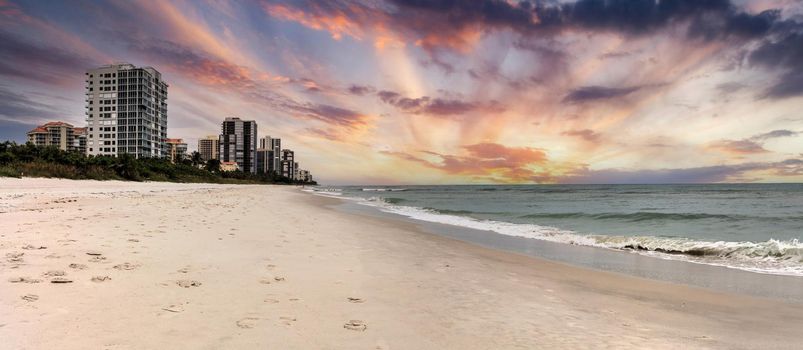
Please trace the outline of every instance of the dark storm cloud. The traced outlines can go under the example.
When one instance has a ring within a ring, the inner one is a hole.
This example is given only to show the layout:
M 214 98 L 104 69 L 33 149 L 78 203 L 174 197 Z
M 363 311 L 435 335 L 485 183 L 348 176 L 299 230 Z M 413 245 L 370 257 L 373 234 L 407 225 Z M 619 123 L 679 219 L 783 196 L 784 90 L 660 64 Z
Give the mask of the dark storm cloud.
M 626 87 L 622 88 L 595 86 L 588 86 L 584 87 L 581 87 L 571 91 L 563 100 L 564 102 L 571 103 L 579 103 L 597 100 L 602 100 L 623 97 L 632 93 L 640 89 L 642 87 Z
M 783 19 L 780 10 L 772 9 L 757 13 L 747 13 L 729 0 L 579 0 L 570 2 L 541 0 L 514 2 L 503 0 L 388 0 L 384 2 L 317 1 L 313 0 L 285 1 L 273 0 L 283 6 L 304 13 L 312 28 L 321 28 L 319 18 L 335 18 L 339 24 L 346 20 L 350 28 L 389 28 L 405 40 L 428 50 L 430 62 L 451 73 L 455 68 L 437 54 L 437 50 L 453 50 L 459 52 L 471 46 L 477 36 L 496 30 L 511 30 L 520 34 L 524 42 L 536 38 L 548 38 L 557 36 L 566 31 L 607 32 L 633 36 L 647 36 L 669 27 L 685 28 L 687 39 L 707 41 L 721 40 L 736 48 L 754 40 L 761 40 L 761 45 L 753 52 L 747 51 L 752 65 L 783 73 L 766 91 L 762 97 L 781 98 L 803 95 L 803 62 L 800 58 L 803 24 L 797 19 Z M 337 34 L 355 35 L 331 24 L 330 30 L 340 30 Z
M 780 70 L 786 73 L 781 75 L 765 92 L 763 97 L 772 98 L 784 98 L 803 94 L 803 23 L 791 22 L 787 21 L 783 32 L 775 37 L 762 40 L 761 45 L 749 54 L 749 65 L 772 70 Z
M 732 35 L 743 37 L 760 36 L 767 32 L 778 18 L 778 11 L 770 10 L 754 15 L 741 12 L 728 0 L 582 0 L 565 3 L 550 1 L 524 1 L 514 4 L 501 0 L 441 0 L 431 1 L 409 0 L 390 0 L 403 11 L 431 14 L 441 19 L 443 24 L 456 28 L 479 24 L 489 27 L 506 27 L 522 32 L 571 29 L 592 30 L 609 30 L 634 35 L 644 34 L 677 22 L 691 21 L 689 35 L 693 37 L 715 38 Z M 409 17 L 409 22 L 421 25 L 420 18 Z M 432 26 L 442 26 L 433 22 Z

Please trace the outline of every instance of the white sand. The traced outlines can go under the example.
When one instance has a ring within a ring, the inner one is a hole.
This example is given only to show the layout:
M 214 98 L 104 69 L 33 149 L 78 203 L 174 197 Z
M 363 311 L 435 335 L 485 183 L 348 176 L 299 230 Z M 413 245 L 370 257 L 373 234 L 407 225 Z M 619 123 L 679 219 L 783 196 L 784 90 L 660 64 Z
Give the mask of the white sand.
M 0 348 L 5 349 L 342 349 L 655 348 L 798 348 L 803 315 L 803 305 L 721 293 L 580 268 L 488 249 L 420 232 L 414 225 L 338 212 L 326 206 L 338 200 L 313 196 L 288 187 L 109 182 L 0 178 Z M 23 276 L 41 283 L 13 282 Z M 58 277 L 73 283 L 50 283 Z

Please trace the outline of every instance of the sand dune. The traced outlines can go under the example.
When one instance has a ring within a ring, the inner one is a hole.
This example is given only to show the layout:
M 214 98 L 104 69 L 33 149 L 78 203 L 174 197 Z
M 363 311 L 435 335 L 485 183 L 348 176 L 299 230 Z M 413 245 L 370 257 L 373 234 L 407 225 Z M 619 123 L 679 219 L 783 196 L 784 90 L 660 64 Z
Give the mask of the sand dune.
M 339 212 L 331 208 L 339 200 L 313 196 L 288 187 L 79 181 L 0 178 L 0 349 L 235 349 L 264 348 L 297 349 L 376 349 L 643 348 L 662 349 L 715 348 L 797 348 L 803 305 L 728 294 L 590 270 L 487 249 L 424 233 L 411 224 Z

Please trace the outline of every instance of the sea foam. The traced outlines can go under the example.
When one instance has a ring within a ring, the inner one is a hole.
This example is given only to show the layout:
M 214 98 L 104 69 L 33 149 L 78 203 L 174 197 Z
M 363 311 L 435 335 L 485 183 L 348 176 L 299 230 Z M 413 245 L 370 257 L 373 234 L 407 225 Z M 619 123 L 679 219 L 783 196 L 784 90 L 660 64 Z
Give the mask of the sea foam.
M 764 242 L 730 242 L 722 241 L 712 242 L 673 237 L 597 235 L 587 235 L 559 228 L 534 224 L 519 224 L 490 220 L 481 220 L 465 216 L 441 213 L 435 210 L 390 203 L 381 197 L 349 198 L 362 204 L 376 207 L 383 211 L 397 214 L 417 220 L 451 225 L 492 232 L 499 234 L 573 245 L 589 246 L 637 253 L 665 259 L 686 261 L 696 263 L 720 266 L 761 273 L 796 276 L 803 276 L 803 243 L 796 239 L 787 241 L 771 239 Z

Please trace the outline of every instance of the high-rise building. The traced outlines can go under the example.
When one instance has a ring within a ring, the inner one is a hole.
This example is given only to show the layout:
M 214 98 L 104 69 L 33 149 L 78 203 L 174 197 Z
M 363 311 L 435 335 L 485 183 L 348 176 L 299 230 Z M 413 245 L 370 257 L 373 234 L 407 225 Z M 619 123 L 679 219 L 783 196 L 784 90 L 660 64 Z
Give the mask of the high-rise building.
M 58 121 L 56 122 L 49 122 L 35 128 L 27 133 L 27 141 L 38 146 L 54 146 L 65 151 L 75 151 L 79 150 L 75 146 L 75 139 L 74 134 L 75 128 L 70 124 Z
M 138 68 L 131 64 L 123 63 L 109 65 L 90 70 L 86 74 L 87 151 L 87 155 L 104 155 L 115 156 L 125 154 L 131 154 L 138 158 L 145 157 L 167 157 L 165 141 L 167 137 L 167 84 L 163 81 L 160 73 L 152 67 Z
M 281 152 L 281 175 L 288 178 L 293 178 L 295 172 L 294 151 L 287 149 L 283 149 Z
M 261 173 L 270 174 L 276 172 L 280 169 L 280 164 L 281 160 L 280 157 L 281 153 L 280 151 L 281 139 L 275 139 L 267 136 L 259 139 L 259 147 L 257 150 L 257 173 Z
M 187 154 L 187 144 L 183 142 L 183 139 L 166 139 L 165 141 L 168 150 L 167 153 L 171 162 L 174 163 L 177 161 L 180 161 L 186 158 Z
M 244 172 L 256 173 L 257 125 L 255 121 L 246 121 L 239 118 L 226 118 L 222 124 L 222 132 L 219 138 L 219 148 L 220 146 L 219 159 L 222 162 L 236 162 L 239 169 Z
M 219 137 L 214 135 L 210 135 L 198 140 L 198 152 L 200 153 L 202 160 L 207 161 L 213 159 L 218 159 L 219 153 Z
M 281 138 L 271 138 L 271 149 L 270 156 L 273 161 L 272 164 L 268 164 L 268 168 L 269 172 L 274 173 L 280 173 L 281 167 Z

